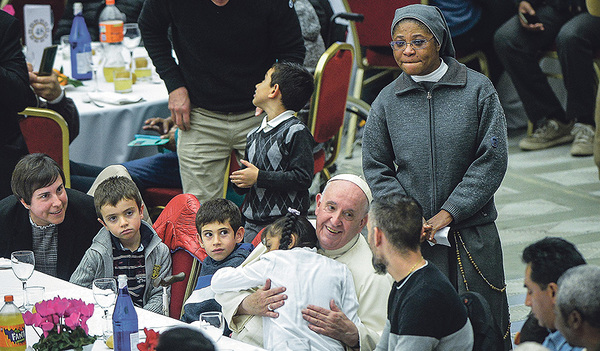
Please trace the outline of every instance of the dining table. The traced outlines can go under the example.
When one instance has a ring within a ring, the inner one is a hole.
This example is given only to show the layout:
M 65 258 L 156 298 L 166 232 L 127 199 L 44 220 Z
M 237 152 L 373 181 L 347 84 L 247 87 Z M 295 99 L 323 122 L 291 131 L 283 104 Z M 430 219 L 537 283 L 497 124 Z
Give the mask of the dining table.
M 27 286 L 45 286 L 44 300 L 48 300 L 58 296 L 62 298 L 82 299 L 85 303 L 95 303 L 94 299 L 92 290 L 34 270 L 32 275 L 27 281 Z M 185 327 L 194 328 L 202 332 L 201 328 L 172 318 L 136 307 L 140 342 L 145 340 L 144 328 L 151 329 L 160 332 L 176 327 Z M 13 273 L 8 259 L 0 258 L 0 295 L 0 299 L 7 295 L 13 295 L 15 304 L 20 306 L 24 300 L 22 283 Z M 87 322 L 90 335 L 99 335 L 98 339 L 94 344 L 92 351 L 105 351 L 110 350 L 101 338 L 103 309 L 95 304 L 94 313 Z M 222 335 L 215 343 L 217 351 L 233 350 L 237 351 L 260 351 L 265 350 Z M 32 326 L 26 326 L 26 333 L 27 345 L 31 346 L 39 340 L 39 336 Z M 210 341 L 210 335 L 206 334 Z
M 148 59 L 152 74 L 150 79 L 143 81 L 139 79 L 133 84 L 131 93 L 114 93 L 114 84 L 105 80 L 102 67 L 97 70 L 98 92 L 93 80 L 82 80 L 83 86 L 76 87 L 69 85 L 64 87 L 65 94 L 74 101 L 79 113 L 80 121 L 79 135 L 70 145 L 69 151 L 71 160 L 75 162 L 84 163 L 102 167 L 152 155 L 158 152 L 157 148 L 153 146 L 127 146 L 129 142 L 135 139 L 135 135 L 140 133 L 145 120 L 152 117 L 160 117 L 165 118 L 171 115 L 168 109 L 168 92 L 164 83 L 156 73 L 150 59 Z M 54 67 L 63 71 L 66 75 L 70 77 L 71 67 L 70 61 L 59 51 L 55 61 Z M 143 47 L 139 47 L 134 50 L 136 56 L 147 55 Z M 129 53 L 124 51 L 123 56 L 128 66 Z M 108 100 L 113 102 L 101 101 Z

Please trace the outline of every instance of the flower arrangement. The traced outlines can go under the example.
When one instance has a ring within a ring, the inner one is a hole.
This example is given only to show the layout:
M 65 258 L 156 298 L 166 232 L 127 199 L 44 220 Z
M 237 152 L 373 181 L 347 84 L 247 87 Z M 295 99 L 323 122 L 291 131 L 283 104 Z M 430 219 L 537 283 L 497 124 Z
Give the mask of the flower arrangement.
M 25 324 L 40 328 L 42 329 L 44 335 L 40 335 L 34 327 L 40 338 L 39 342 L 33 345 L 33 348 L 38 351 L 58 351 L 70 349 L 81 351 L 83 346 L 93 344 L 96 338 L 88 335 L 88 331 L 87 320 L 93 315 L 94 309 L 94 304 L 87 304 L 80 299 L 69 299 L 57 297 L 56 298 L 39 302 L 35 304 L 34 312 L 27 311 L 23 316 Z
M 145 342 L 141 343 L 138 344 L 137 347 L 139 351 L 155 351 L 155 349 L 158 344 L 160 334 L 152 329 L 150 329 L 144 328 L 144 332 L 146 336 L 146 338 Z

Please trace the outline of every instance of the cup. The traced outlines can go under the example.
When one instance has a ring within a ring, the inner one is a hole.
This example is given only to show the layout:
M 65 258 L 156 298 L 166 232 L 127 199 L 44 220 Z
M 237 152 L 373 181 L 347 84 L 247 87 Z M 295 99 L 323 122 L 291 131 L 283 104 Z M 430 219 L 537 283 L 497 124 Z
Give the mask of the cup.
M 115 92 L 120 93 L 127 93 L 132 92 L 132 75 L 130 71 L 126 70 L 119 70 L 113 72 L 113 79 L 115 90 Z
M 70 59 L 70 46 L 69 35 L 64 35 L 60 37 L 60 47 L 63 60 L 66 61 Z
M 132 67 L 137 79 L 141 81 L 148 81 L 152 80 L 152 71 L 149 60 L 148 56 L 141 56 L 139 57 L 133 57 L 133 63 Z
M 207 336 L 208 335 L 213 341 L 217 342 L 223 334 L 225 323 L 224 318 L 221 312 L 205 312 L 200 314 L 199 320 L 200 322 L 200 326 Z
M 44 299 L 45 287 L 41 286 L 29 286 L 25 288 L 26 292 L 27 299 L 26 300 L 27 302 L 25 306 L 26 309 L 29 310 L 33 309 L 33 308 L 37 302 L 41 302 Z

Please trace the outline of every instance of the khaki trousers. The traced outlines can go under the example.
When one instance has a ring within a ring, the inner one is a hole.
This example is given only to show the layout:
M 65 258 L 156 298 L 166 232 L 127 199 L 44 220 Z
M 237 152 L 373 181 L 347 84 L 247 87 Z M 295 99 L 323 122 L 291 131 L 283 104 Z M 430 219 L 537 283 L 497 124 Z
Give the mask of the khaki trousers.
M 177 146 L 181 178 L 184 193 L 190 193 L 196 196 L 201 203 L 211 199 L 223 197 L 224 179 L 232 150 L 235 150 L 238 160 L 244 156 L 247 134 L 259 125 L 262 119 L 262 115 L 258 117 L 254 116 L 254 111 L 239 113 L 223 113 L 210 111 L 197 107 L 190 112 L 191 129 L 187 131 L 179 131 Z

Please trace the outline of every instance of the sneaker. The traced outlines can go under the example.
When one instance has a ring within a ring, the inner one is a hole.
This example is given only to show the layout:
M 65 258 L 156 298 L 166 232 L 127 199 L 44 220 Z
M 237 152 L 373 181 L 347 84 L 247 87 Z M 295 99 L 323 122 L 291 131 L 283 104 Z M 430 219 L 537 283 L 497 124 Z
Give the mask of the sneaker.
M 589 156 L 593 155 L 593 148 L 594 136 L 595 132 L 593 127 L 590 125 L 580 123 L 576 123 L 573 128 L 572 133 L 574 136 L 574 140 L 570 151 L 572 156 Z
M 555 120 L 549 119 L 536 129 L 532 135 L 522 139 L 519 143 L 519 147 L 523 150 L 528 151 L 545 149 L 550 147 L 572 142 L 574 139 L 574 135 L 570 134 L 573 127 L 573 122 L 565 124 Z

